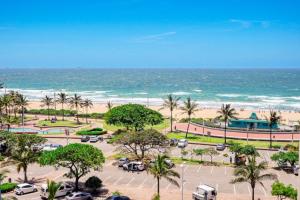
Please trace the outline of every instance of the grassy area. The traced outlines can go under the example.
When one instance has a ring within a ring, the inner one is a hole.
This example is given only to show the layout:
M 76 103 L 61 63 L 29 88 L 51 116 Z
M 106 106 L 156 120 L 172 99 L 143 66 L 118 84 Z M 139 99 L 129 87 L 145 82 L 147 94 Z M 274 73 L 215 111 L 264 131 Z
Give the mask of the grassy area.
M 55 127 L 78 127 L 79 125 L 74 121 L 69 121 L 65 120 L 65 121 L 58 120 L 54 123 L 51 123 L 51 121 L 46 120 L 42 120 L 38 122 L 38 126 L 42 126 Z
M 165 129 L 170 126 L 170 120 L 166 119 L 164 119 L 163 123 L 156 125 L 155 125 L 152 127 L 153 128 L 159 131 L 163 131 Z M 103 125 L 103 128 L 109 131 L 113 131 L 112 132 L 119 130 L 117 129 L 122 129 L 125 127 L 120 126 L 110 125 L 106 123 L 104 122 L 106 121 L 102 121 Z M 148 126 L 144 127 L 147 129 L 148 128 L 152 128 L 151 127 L 152 126 Z
M 225 142 L 223 138 L 219 138 L 204 136 L 198 135 L 188 134 L 188 141 L 193 142 L 212 143 L 216 144 Z M 269 146 L 269 142 L 267 141 L 248 141 L 249 146 L 250 145 L 252 145 L 256 147 L 264 148 L 268 148 Z M 169 138 L 184 139 L 185 137 L 185 133 L 170 133 L 166 135 Z M 247 143 L 247 141 L 245 140 L 232 139 L 228 139 L 228 143 L 230 141 L 241 143 L 242 145 L 246 145 Z M 290 144 L 290 142 L 277 142 L 273 141 L 273 146 L 283 146 L 287 144 Z

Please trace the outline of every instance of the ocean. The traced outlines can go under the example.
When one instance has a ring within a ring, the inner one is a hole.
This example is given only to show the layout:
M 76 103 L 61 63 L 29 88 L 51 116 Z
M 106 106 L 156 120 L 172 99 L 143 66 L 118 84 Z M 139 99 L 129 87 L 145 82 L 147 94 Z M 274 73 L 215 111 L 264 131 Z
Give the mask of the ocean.
M 223 103 L 231 103 L 233 106 L 243 108 L 258 108 L 267 109 L 272 108 L 277 109 L 300 110 L 300 69 L 156 69 L 105 69 L 101 68 L 91 69 L 80 68 L 68 69 L 0 69 L 0 81 L 5 83 L 6 90 L 17 90 L 33 101 L 38 101 L 45 95 L 54 95 L 54 93 L 63 91 L 71 95 L 77 93 L 83 97 L 88 98 L 98 102 L 105 102 L 109 100 L 115 103 L 123 103 L 132 102 L 153 105 L 161 104 L 163 99 L 166 95 L 171 93 L 184 99 L 189 96 L 203 107 L 218 107 Z M 0 94 L 4 94 L 4 89 L 1 89 Z

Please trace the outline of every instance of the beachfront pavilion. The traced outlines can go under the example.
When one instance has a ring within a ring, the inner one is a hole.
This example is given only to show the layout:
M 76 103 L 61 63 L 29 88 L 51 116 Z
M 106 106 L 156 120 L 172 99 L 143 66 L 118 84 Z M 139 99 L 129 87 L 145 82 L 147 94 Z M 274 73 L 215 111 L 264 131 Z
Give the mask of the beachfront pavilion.
M 228 126 L 232 128 L 238 128 L 251 130 L 260 129 L 269 129 L 269 125 L 267 120 L 262 120 L 257 117 L 256 113 L 252 113 L 249 118 L 243 119 L 231 119 L 229 122 Z M 274 129 L 278 129 L 278 124 L 274 124 L 272 128 Z

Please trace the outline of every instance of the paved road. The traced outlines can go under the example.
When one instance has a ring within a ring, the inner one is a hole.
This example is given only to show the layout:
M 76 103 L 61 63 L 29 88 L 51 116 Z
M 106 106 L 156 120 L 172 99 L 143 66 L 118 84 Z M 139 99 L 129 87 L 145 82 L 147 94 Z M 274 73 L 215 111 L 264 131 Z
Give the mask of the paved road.
M 175 170 L 182 174 L 183 171 L 184 187 L 184 195 L 189 198 L 198 184 L 209 184 L 217 189 L 218 193 L 232 195 L 235 197 L 244 196 L 250 196 L 250 188 L 248 184 L 233 184 L 229 183 L 233 177 L 232 173 L 234 169 L 232 167 L 224 166 L 217 167 L 215 166 L 189 165 L 184 165 L 184 167 L 176 166 Z M 136 194 L 134 193 L 131 195 L 137 195 L 146 191 L 151 192 L 151 194 L 145 194 L 145 199 L 149 199 L 156 190 L 156 181 L 151 175 L 146 172 L 137 173 L 127 172 L 113 165 L 113 160 L 107 160 L 101 172 L 92 172 L 81 180 L 83 183 L 90 175 L 96 175 L 102 179 L 106 188 L 116 188 L 121 191 L 123 191 L 127 189 L 136 190 Z M 39 186 L 44 183 L 48 179 L 59 181 L 71 181 L 62 175 L 67 171 L 63 169 L 56 170 L 52 167 L 39 167 L 36 163 L 29 168 L 29 177 L 34 177 L 40 181 L 36 184 Z M 268 172 L 276 173 L 282 182 L 291 184 L 295 186 L 297 185 L 297 178 L 292 174 L 288 174 L 282 171 L 277 171 L 273 169 L 269 169 Z M 256 192 L 258 198 L 265 199 L 270 196 L 270 190 L 272 181 L 264 181 L 265 188 L 257 184 Z M 166 194 L 171 191 L 178 196 L 180 193 L 180 189 L 164 180 L 161 181 L 161 191 Z M 115 147 L 104 142 L 100 143 L 91 144 L 96 146 L 102 150 L 106 156 L 114 154 Z M 19 199 L 39 199 L 39 192 L 20 196 Z M 18 177 L 22 178 L 23 173 L 17 174 L 16 169 L 10 167 L 12 172 L 8 175 L 15 181 Z M 48 142 L 62 144 L 66 144 L 66 140 L 58 139 L 50 139 Z M 269 160 L 269 157 L 272 152 L 266 151 L 261 151 L 263 159 Z M 181 151 L 177 148 L 173 148 L 171 154 L 175 156 L 179 156 Z M 221 155 L 215 158 L 217 161 L 221 161 L 225 158 Z M 188 145 L 187 149 L 192 149 L 197 146 L 192 145 Z M 69 140 L 69 142 L 79 142 L 79 140 Z
M 196 134 L 203 135 L 207 135 L 207 131 L 208 133 L 209 131 L 211 136 L 220 137 L 224 137 L 224 130 L 205 127 L 204 128 L 200 125 L 190 124 L 189 132 Z M 292 137 L 295 140 L 300 140 L 300 133 L 298 132 L 296 133 L 273 133 L 272 136 L 273 140 L 292 141 Z M 261 133 L 263 132 L 250 132 L 248 133 L 248 137 L 249 139 L 260 140 L 269 140 L 269 133 L 267 132 Z M 227 136 L 228 138 L 247 139 L 247 133 L 245 132 L 237 131 L 227 130 Z M 187 129 L 187 123 L 176 123 L 173 128 L 185 132 Z

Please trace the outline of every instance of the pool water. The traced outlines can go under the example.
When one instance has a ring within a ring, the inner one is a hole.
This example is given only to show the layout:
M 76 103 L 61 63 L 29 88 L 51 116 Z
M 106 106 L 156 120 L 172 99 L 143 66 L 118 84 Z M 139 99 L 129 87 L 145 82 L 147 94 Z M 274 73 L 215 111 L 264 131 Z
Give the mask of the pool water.
M 39 134 L 49 134 L 49 133 L 53 134 L 64 133 L 64 129 L 52 128 L 54 129 L 41 130 L 29 128 L 10 128 L 10 130 L 8 131 L 13 132 L 22 132 L 26 133 L 27 132 L 31 132 L 29 133 L 35 132 Z

